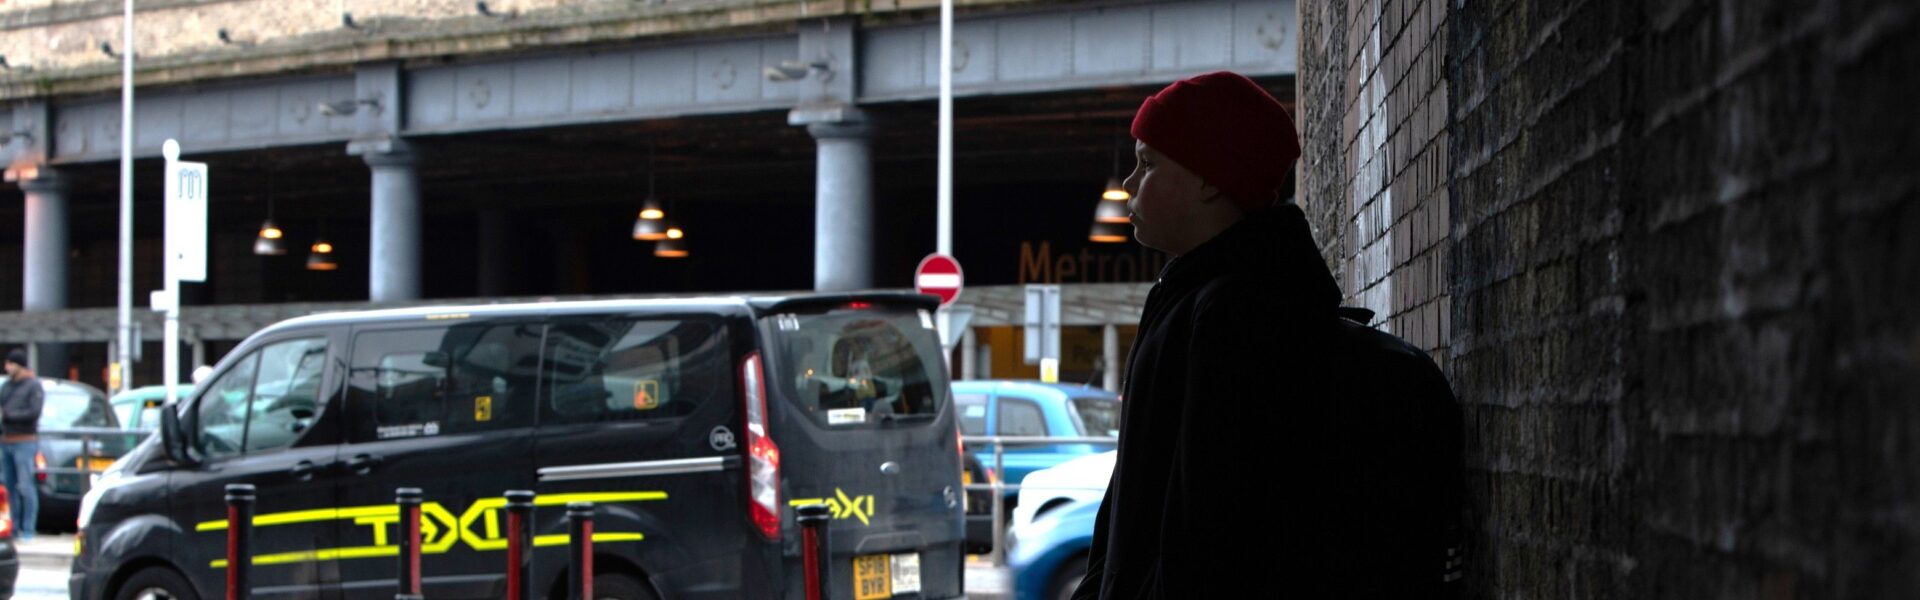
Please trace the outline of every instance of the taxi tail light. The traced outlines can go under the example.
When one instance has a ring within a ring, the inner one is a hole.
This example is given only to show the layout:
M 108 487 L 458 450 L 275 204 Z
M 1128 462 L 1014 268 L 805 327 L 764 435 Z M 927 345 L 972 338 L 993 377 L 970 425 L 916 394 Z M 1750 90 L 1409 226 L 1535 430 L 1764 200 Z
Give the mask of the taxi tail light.
M 0 488 L 0 539 L 11 538 L 14 532 L 13 521 L 11 515 L 10 500 L 4 488 Z
M 743 411 L 746 416 L 746 447 L 749 466 L 747 470 L 750 518 L 762 536 L 770 540 L 779 540 L 781 532 L 781 512 L 779 502 L 779 450 L 768 435 L 767 422 L 766 389 L 760 354 L 755 352 L 743 359 L 740 366 L 740 382 Z

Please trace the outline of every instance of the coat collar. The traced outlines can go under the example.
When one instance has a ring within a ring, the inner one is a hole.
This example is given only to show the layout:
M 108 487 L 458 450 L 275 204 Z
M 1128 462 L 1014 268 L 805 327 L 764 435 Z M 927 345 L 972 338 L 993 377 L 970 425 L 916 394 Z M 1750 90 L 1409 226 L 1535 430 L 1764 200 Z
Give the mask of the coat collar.
M 1301 208 L 1288 204 L 1248 216 L 1186 254 L 1171 260 L 1161 272 L 1159 286 L 1173 290 L 1197 288 L 1212 280 L 1233 275 L 1251 276 L 1272 281 L 1282 297 L 1275 298 L 1275 304 L 1332 309 L 1341 302 L 1341 293 L 1319 252 Z

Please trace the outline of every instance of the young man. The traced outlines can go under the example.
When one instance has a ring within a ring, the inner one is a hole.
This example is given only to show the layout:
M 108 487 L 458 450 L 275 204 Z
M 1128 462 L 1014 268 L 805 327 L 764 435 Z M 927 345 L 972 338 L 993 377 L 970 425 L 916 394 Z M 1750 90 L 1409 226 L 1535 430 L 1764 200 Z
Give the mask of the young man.
M 1362 324 L 1371 313 L 1338 307 L 1342 295 L 1317 249 L 1302 210 L 1281 200 L 1281 188 L 1300 150 L 1290 118 L 1274 97 L 1243 76 L 1222 71 L 1177 82 L 1146 100 L 1132 125 L 1139 165 L 1126 180 L 1136 237 L 1142 244 L 1174 255 L 1148 297 L 1125 384 L 1119 456 L 1096 526 L 1088 572 L 1074 598 L 1431 598 L 1454 594 L 1460 465 L 1459 415 L 1442 375 L 1423 352 Z
M 25 540 L 33 539 L 37 518 L 37 501 L 35 457 L 38 452 L 37 425 L 43 406 L 44 392 L 36 374 L 27 367 L 27 356 L 23 349 L 15 348 L 6 355 L 4 367 L 7 377 L 4 387 L 0 387 L 0 449 L 5 454 L 0 469 L 11 506 L 11 514 L 17 538 Z

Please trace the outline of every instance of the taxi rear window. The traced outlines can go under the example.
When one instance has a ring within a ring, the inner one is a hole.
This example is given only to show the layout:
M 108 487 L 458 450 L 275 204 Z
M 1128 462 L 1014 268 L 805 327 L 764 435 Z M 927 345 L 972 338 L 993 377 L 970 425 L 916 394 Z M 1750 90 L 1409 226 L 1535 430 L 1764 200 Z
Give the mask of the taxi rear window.
M 930 419 L 946 406 L 948 391 L 941 354 L 929 312 L 923 310 L 859 306 L 810 314 L 782 314 L 768 317 L 774 325 L 776 361 L 771 361 L 774 372 L 768 383 L 821 425 L 836 428 L 878 424 L 891 421 Z

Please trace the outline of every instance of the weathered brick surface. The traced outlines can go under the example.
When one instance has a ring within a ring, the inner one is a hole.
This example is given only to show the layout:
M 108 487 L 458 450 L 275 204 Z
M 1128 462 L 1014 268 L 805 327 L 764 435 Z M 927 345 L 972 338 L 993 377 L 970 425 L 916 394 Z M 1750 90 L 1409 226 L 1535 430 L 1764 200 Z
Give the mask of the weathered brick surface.
M 1440 255 L 1443 353 L 1466 415 L 1471 523 L 1470 596 L 1509 598 L 1920 598 L 1920 303 L 1920 168 L 1920 121 L 1908 106 L 1920 87 L 1911 71 L 1920 61 L 1920 7 L 1898 1 L 1453 0 L 1428 51 L 1441 57 L 1438 196 L 1409 211 L 1439 211 L 1442 227 L 1428 239 L 1389 228 L 1396 258 L 1383 276 L 1366 250 L 1382 238 L 1366 207 L 1381 200 L 1367 165 L 1379 158 L 1370 122 L 1421 100 L 1419 87 L 1376 90 L 1370 44 L 1393 0 L 1352 1 L 1303 6 L 1301 119 L 1307 140 L 1306 203 L 1350 291 L 1415 279 L 1422 251 Z M 1395 294 L 1390 322 L 1402 336 L 1425 315 L 1404 316 L 1423 296 Z M 1402 192 L 1397 177 L 1384 183 L 1396 200 Z
M 1321 61 L 1303 60 L 1299 78 L 1303 96 L 1317 101 L 1302 102 L 1299 119 L 1306 146 L 1300 200 L 1312 216 L 1324 251 L 1352 304 L 1374 309 L 1380 327 L 1434 353 L 1435 359 L 1445 363 L 1450 303 L 1445 283 L 1447 220 L 1444 117 L 1447 103 L 1443 25 L 1446 0 L 1350 0 L 1302 4 L 1303 56 L 1321 57 Z

